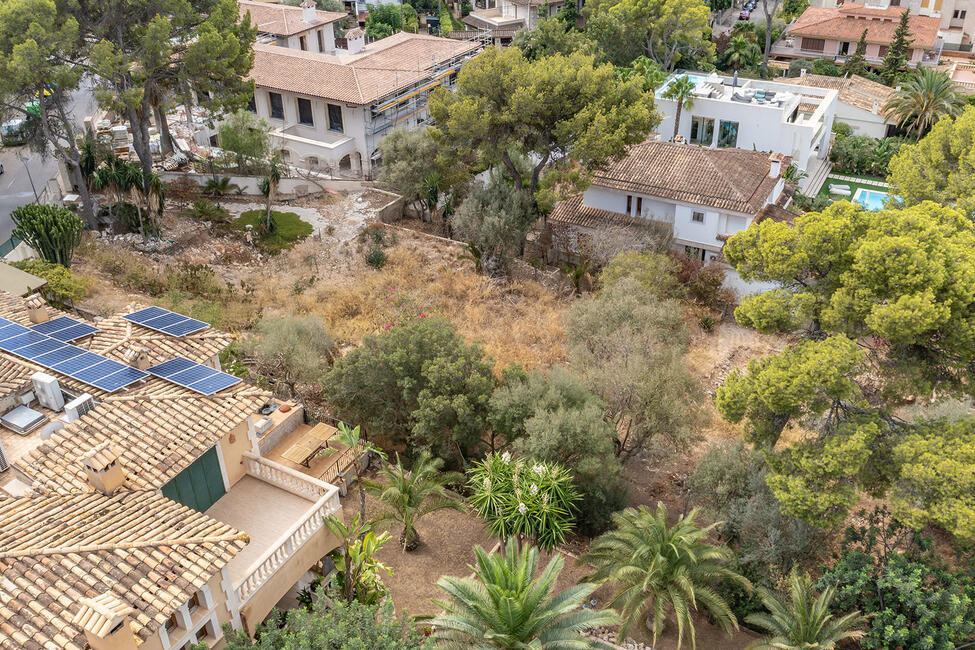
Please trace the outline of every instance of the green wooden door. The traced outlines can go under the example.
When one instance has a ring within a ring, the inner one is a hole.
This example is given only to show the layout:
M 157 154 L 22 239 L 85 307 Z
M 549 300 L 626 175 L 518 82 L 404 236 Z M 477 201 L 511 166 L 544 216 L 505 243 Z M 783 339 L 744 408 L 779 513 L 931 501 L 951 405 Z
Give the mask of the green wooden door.
M 223 495 L 225 491 L 217 453 L 215 448 L 211 448 L 163 487 L 162 494 L 167 497 L 200 512 L 204 512 Z

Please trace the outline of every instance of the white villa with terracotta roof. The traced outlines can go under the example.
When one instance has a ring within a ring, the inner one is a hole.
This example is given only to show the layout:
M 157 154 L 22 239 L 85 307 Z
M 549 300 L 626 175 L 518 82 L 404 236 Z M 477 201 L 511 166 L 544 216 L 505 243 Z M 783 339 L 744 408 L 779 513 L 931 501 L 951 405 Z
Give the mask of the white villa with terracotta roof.
M 908 9 L 912 15 L 937 18 L 940 22 L 939 35 L 944 41 L 945 49 L 960 49 L 960 45 L 971 45 L 975 27 L 975 12 L 971 13 L 970 0 L 867 0 L 863 3 L 869 8 L 881 9 L 896 8 L 899 12 Z M 811 7 L 839 7 L 845 4 L 842 0 L 812 0 Z
M 141 379 L 111 393 L 26 358 L 17 342 L 0 345 L 0 376 L 0 650 L 184 650 L 201 641 L 216 649 L 224 645 L 223 624 L 252 633 L 274 606 L 307 578 L 308 571 L 339 544 L 323 525 L 323 516 L 340 511 L 339 495 L 352 458 L 350 452 L 329 437 L 336 429 L 322 423 L 307 425 L 301 404 L 276 401 L 269 392 L 242 382 L 206 395 L 186 384 L 151 374 L 154 365 L 181 356 L 208 374 L 231 337 L 210 327 L 184 336 L 171 336 L 116 316 L 95 322 L 96 331 L 72 342 L 86 352 L 128 365 Z M 8 329 L 32 328 L 62 315 L 36 300 L 0 293 L 0 316 Z M 319 454 L 327 446 L 337 454 Z
M 824 7 L 810 6 L 787 29 L 785 33 L 770 51 L 774 57 L 782 59 L 806 58 L 830 60 L 840 64 L 856 51 L 857 43 L 865 29 L 867 46 L 865 58 L 868 63 L 878 66 L 886 55 L 905 7 L 869 3 L 861 4 L 847 2 L 840 6 Z M 910 37 L 912 41 L 909 65 L 938 65 L 944 41 L 939 34 L 941 18 L 911 14 L 909 18 Z
M 601 229 L 617 227 L 630 228 L 654 225 L 671 235 L 674 248 L 703 263 L 722 262 L 721 250 L 728 237 L 747 228 L 757 218 L 790 218 L 781 206 L 788 199 L 783 172 L 791 160 L 780 154 L 733 149 L 713 149 L 685 144 L 648 141 L 631 148 L 625 159 L 594 175 L 591 185 L 583 194 L 558 203 L 548 217 L 540 242 L 550 257 L 567 258 L 586 253 Z M 728 283 L 740 290 L 748 290 L 730 270 Z
M 313 6 L 296 7 L 241 1 L 241 13 L 249 12 L 263 37 L 254 47 L 255 61 L 249 76 L 255 83 L 255 95 L 249 108 L 271 126 L 272 145 L 281 151 L 284 161 L 292 166 L 366 178 L 374 177 L 379 162 L 378 144 L 393 127 L 419 128 L 429 119 L 427 104 L 430 93 L 439 86 L 451 87 L 462 63 L 483 48 L 480 42 L 459 41 L 422 34 L 398 33 L 366 44 L 363 31 L 357 27 L 346 33 L 347 49 L 335 48 L 333 13 L 316 11 Z

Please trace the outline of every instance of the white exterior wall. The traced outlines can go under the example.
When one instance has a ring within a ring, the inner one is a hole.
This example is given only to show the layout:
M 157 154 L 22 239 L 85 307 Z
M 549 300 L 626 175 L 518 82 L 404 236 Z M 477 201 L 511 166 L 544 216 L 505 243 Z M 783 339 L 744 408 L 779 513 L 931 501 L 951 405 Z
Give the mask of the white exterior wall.
M 280 37 L 275 41 L 278 46 L 286 47 L 297 50 L 301 50 L 300 43 L 300 37 L 305 36 L 307 47 L 305 51 L 327 53 L 335 53 L 335 48 L 334 25 L 330 23 L 320 27 L 314 28 L 304 32 L 287 37 Z M 321 31 L 324 49 L 319 49 L 318 34 Z
M 840 102 L 837 108 L 835 121 L 847 124 L 853 128 L 853 134 L 878 138 L 885 138 L 887 130 L 887 121 L 882 115 L 872 113 L 848 104 Z

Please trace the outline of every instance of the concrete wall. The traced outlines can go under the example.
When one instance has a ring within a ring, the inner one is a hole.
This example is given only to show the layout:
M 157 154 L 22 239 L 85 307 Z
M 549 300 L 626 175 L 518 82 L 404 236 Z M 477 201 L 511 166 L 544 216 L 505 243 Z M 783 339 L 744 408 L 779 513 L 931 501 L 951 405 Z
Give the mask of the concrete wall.
M 264 456 L 274 448 L 300 425 L 304 423 L 304 408 L 301 406 L 297 406 L 287 413 L 281 413 L 278 409 L 269 416 L 275 424 L 271 430 L 262 435 L 259 433 L 259 447 L 260 455 Z M 263 416 L 255 416 L 255 423 L 258 420 Z
M 246 473 L 242 454 L 251 450 L 251 445 L 248 435 L 248 424 L 246 419 L 219 440 L 219 452 L 222 456 L 229 486 L 233 487 Z
M 371 183 L 360 180 L 323 178 L 314 179 L 323 188 L 338 191 L 354 192 L 372 188 Z M 282 178 L 277 193 L 285 195 L 294 194 L 297 187 L 305 186 L 310 194 L 321 190 L 314 183 L 304 178 Z M 258 185 L 261 177 L 229 175 L 231 182 L 241 187 L 244 195 L 260 196 Z M 159 176 L 165 182 L 169 182 L 181 177 L 187 177 L 199 184 L 201 188 L 212 178 L 209 174 L 186 172 L 160 172 Z
M 281 598 L 299 579 L 303 575 L 324 556 L 339 546 L 340 542 L 323 526 L 302 545 L 247 602 L 241 611 L 242 623 L 249 634 L 253 635 L 256 628 L 270 612 Z

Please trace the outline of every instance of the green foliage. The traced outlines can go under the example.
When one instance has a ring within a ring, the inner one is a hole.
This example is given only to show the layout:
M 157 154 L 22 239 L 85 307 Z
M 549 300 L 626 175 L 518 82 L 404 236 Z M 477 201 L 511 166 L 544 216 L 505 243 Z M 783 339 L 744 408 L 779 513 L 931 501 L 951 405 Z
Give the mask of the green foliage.
M 265 316 L 257 326 L 256 331 L 245 340 L 246 354 L 254 359 L 256 372 L 270 384 L 284 383 L 294 395 L 296 384 L 319 384 L 334 359 L 336 352 L 335 342 L 325 329 L 320 319 L 314 316 Z
M 801 15 L 809 5 L 809 0 L 784 0 L 782 7 L 783 15 L 786 20 L 790 22 Z
M 676 111 L 674 129 L 672 140 L 676 140 L 679 128 L 681 114 L 684 109 L 691 110 L 693 107 L 695 84 L 688 76 L 684 75 L 670 81 L 664 90 L 661 96 L 665 99 L 673 100 L 676 104 Z
M 463 502 L 445 488 L 449 484 L 462 482 L 465 475 L 458 473 L 441 473 L 443 461 L 432 457 L 426 452 L 420 454 L 409 470 L 405 469 L 398 458 L 395 466 L 387 465 L 379 472 L 384 484 L 367 485 L 367 490 L 374 494 L 385 509 L 373 519 L 375 523 L 394 522 L 404 527 L 399 540 L 405 552 L 415 550 L 420 539 L 416 526 L 421 518 L 438 510 L 451 509 L 464 512 Z
M 954 207 L 970 219 L 975 219 L 975 141 L 970 137 L 975 130 L 975 106 L 970 106 L 955 120 L 945 119 L 935 124 L 929 133 L 916 144 L 903 146 L 890 162 L 888 179 L 895 194 L 903 199 L 907 205 L 914 205 L 927 200 Z
M 903 82 L 883 107 L 884 115 L 889 119 L 896 121 L 898 127 L 911 134 L 915 134 L 918 140 L 931 129 L 934 124 L 944 117 L 954 118 L 961 114 L 966 104 L 965 96 L 961 93 L 946 72 L 919 65 Z
M 612 64 L 596 65 L 592 55 L 576 52 L 566 56 L 557 54 L 534 61 L 527 60 L 518 48 L 489 47 L 461 69 L 454 92 L 439 87 L 430 98 L 430 111 L 447 148 L 456 150 L 463 159 L 472 156 L 486 166 L 502 164 L 517 188 L 524 188 L 529 197 L 534 197 L 545 168 L 566 169 L 572 160 L 588 168 L 597 167 L 624 155 L 627 146 L 642 141 L 660 119 L 653 109 L 652 97 L 644 92 L 640 81 L 619 82 Z M 512 158 L 518 152 L 530 159 L 531 169 L 524 175 Z
M 761 51 L 758 45 L 754 41 L 747 38 L 743 35 L 739 34 L 731 38 L 726 47 L 720 54 L 720 66 L 727 68 L 731 68 L 737 71 L 743 68 L 748 68 L 757 64 L 761 59 Z
M 834 133 L 838 136 L 848 136 L 852 135 L 853 131 L 851 125 L 838 121 L 834 121 L 831 130 Z
M 690 489 L 696 503 L 701 504 L 712 518 L 722 522 L 718 528 L 724 541 L 736 552 L 741 572 L 755 584 L 773 587 L 781 583 L 794 565 L 811 567 L 818 561 L 827 545 L 827 537 L 821 530 L 783 512 L 781 505 L 766 483 L 768 469 L 764 456 L 759 452 L 751 450 L 739 441 L 712 445 L 700 460 L 690 480 Z M 739 617 L 755 610 L 752 602 L 745 600 L 733 608 Z
M 656 513 L 644 505 L 637 509 L 629 508 L 612 516 L 616 527 L 595 540 L 582 560 L 596 567 L 596 572 L 584 579 L 599 583 L 612 582 L 618 589 L 610 603 L 611 607 L 619 608 L 623 621 L 619 631 L 620 639 L 625 638 L 636 624 L 644 624 L 652 631 L 654 646 L 668 616 L 676 617 L 679 647 L 686 634 L 690 637 L 691 647 L 696 647 L 692 611 L 703 610 L 709 614 L 712 621 L 729 634 L 739 626 L 727 603 L 713 590 L 716 584 L 723 581 L 737 582 L 748 589 L 749 582 L 729 568 L 734 556 L 727 548 L 710 544 L 705 540 L 716 524 L 703 528 L 696 526 L 697 509 L 679 517 L 673 527 L 668 524 L 666 508 L 658 502 Z
M 455 213 L 451 221 L 456 234 L 480 251 L 481 263 L 485 273 L 493 277 L 500 277 L 504 275 L 508 263 L 518 252 L 532 223 L 536 218 L 531 199 L 519 188 L 514 186 L 499 173 L 492 173 L 489 183 L 483 187 L 476 188 Z
M 27 260 L 10 263 L 10 265 L 47 281 L 40 292 L 48 301 L 58 305 L 70 306 L 77 303 L 87 296 L 94 281 L 90 278 L 74 274 L 67 268 L 59 264 L 54 264 L 45 260 Z
M 619 21 L 622 29 L 617 31 L 617 36 L 631 38 L 643 46 L 645 54 L 669 72 L 679 66 L 688 69 L 703 69 L 714 62 L 714 46 L 710 39 L 711 30 L 709 25 L 710 11 L 709 5 L 702 0 L 601 0 L 587 5 L 591 20 L 595 20 L 607 13 Z
M 953 424 L 937 422 L 919 427 L 901 440 L 894 450 L 894 455 L 900 471 L 892 492 L 892 506 L 896 514 L 909 525 L 919 528 L 929 523 L 937 525 L 954 535 L 959 542 L 969 545 L 975 542 L 975 478 L 971 470 L 975 463 L 975 420 L 968 418 Z
M 226 223 L 230 221 L 230 215 L 228 211 L 215 203 L 205 199 L 194 200 L 188 209 L 184 212 L 189 216 L 200 221 L 208 221 L 216 223 Z
M 833 146 L 830 151 L 829 157 L 834 164 L 835 171 L 847 174 L 883 177 L 887 175 L 890 161 L 896 155 L 902 144 L 902 140 L 898 138 L 888 138 L 878 139 L 867 136 L 856 136 L 837 132 Z
M 475 547 L 476 566 L 472 567 L 475 576 L 467 578 L 441 577 L 437 584 L 446 595 L 445 599 L 433 601 L 444 611 L 433 620 L 435 647 L 449 650 L 537 648 L 603 647 L 582 637 L 582 632 L 614 624 L 617 619 L 612 611 L 581 608 L 596 588 L 593 584 L 579 584 L 560 592 L 555 592 L 555 584 L 565 560 L 557 553 L 538 575 L 538 550 L 534 548 L 519 549 L 511 539 L 502 553 L 487 554 L 482 547 Z
M 813 72 L 816 74 L 838 77 L 842 75 L 841 69 L 833 62 L 827 59 L 816 59 L 813 64 Z
M 255 114 L 245 110 L 240 110 L 230 115 L 219 125 L 218 132 L 220 145 L 222 149 L 232 155 L 233 160 L 237 173 L 248 174 L 254 173 L 262 169 L 269 152 L 269 126 L 264 121 L 259 119 Z
M 821 340 L 809 340 L 787 347 L 781 354 L 750 360 L 745 372 L 734 370 L 716 393 L 716 406 L 724 418 L 731 422 L 744 422 L 744 435 L 746 440 L 764 449 L 774 448 L 787 422 L 805 415 L 818 415 L 837 401 L 856 400 L 859 396 L 859 388 L 852 378 L 864 362 L 865 354 L 854 342 L 840 334 Z
M 400 5 L 392 3 L 367 4 L 368 16 L 365 27 L 366 35 L 371 38 L 378 39 L 384 38 L 394 33 L 401 31 L 403 25 Z
M 596 45 L 596 60 L 600 63 L 607 62 L 615 66 L 627 67 L 640 56 L 646 56 L 643 48 L 639 39 L 640 26 L 629 22 L 624 14 L 619 12 L 601 11 L 597 13 L 590 12 L 585 24 L 585 36 Z M 587 3 L 586 10 L 590 9 L 591 3 Z
M 562 369 L 554 368 L 546 374 L 538 371 L 527 374 L 507 373 L 506 381 L 491 396 L 491 422 L 494 435 L 503 437 L 521 455 L 537 460 L 556 463 L 572 468 L 573 482 L 580 496 L 575 517 L 576 528 L 584 535 L 591 536 L 603 531 L 608 526 L 610 513 L 622 507 L 625 490 L 622 484 L 620 464 L 615 453 L 615 429 L 605 418 L 605 404 L 593 394 L 582 380 Z
M 672 257 L 662 253 L 627 251 L 614 256 L 599 274 L 599 286 L 607 290 L 625 278 L 631 278 L 640 284 L 644 291 L 672 298 L 681 297 L 682 290 L 677 278 L 678 265 Z
M 240 193 L 243 188 L 231 182 L 230 177 L 220 177 L 214 176 L 208 179 L 203 189 L 203 193 L 214 197 L 218 199 L 233 193 Z
M 70 267 L 74 252 L 81 242 L 81 238 L 84 227 L 83 221 L 71 211 L 63 207 L 37 204 L 28 204 L 14 209 L 11 214 L 15 226 L 12 236 L 25 242 L 48 262 L 66 267 Z
M 892 86 L 898 81 L 906 68 L 912 54 L 911 46 L 913 42 L 909 25 L 909 10 L 905 9 L 901 14 L 898 26 L 895 31 L 890 43 L 887 53 L 884 57 L 879 74 L 885 84 Z
M 643 54 L 632 61 L 630 65 L 617 67 L 617 77 L 625 82 L 634 77 L 642 80 L 644 90 L 651 93 L 666 80 L 667 74 L 665 70 L 655 62 Z
M 852 612 L 840 617 L 834 617 L 829 610 L 835 595 L 835 588 L 829 587 L 817 596 L 811 579 L 808 574 L 803 574 L 793 571 L 787 579 L 788 599 L 765 587 L 758 588 L 763 603 L 768 610 L 768 614 L 753 614 L 746 619 L 750 625 L 764 629 L 771 634 L 765 640 L 749 646 L 750 650 L 831 650 L 839 643 L 848 639 L 860 639 L 864 632 L 854 629 L 866 621 L 858 612 Z
M 387 531 L 376 535 L 369 524 L 363 523 L 360 514 L 355 515 L 350 525 L 346 526 L 340 518 L 331 514 L 324 518 L 324 524 L 334 536 L 340 540 L 340 546 L 331 553 L 335 566 L 334 584 L 344 600 L 350 603 L 355 602 L 365 605 L 375 605 L 383 601 L 389 592 L 381 577 L 382 572 L 392 575 L 392 570 L 376 559 L 375 555 L 391 538 Z
M 689 373 L 683 359 L 688 339 L 680 304 L 674 300 L 661 297 L 632 278 L 622 278 L 605 287 L 597 295 L 575 302 L 566 321 L 567 348 L 570 365 L 587 379 L 589 384 L 605 401 L 608 415 L 617 433 L 616 452 L 624 461 L 650 450 L 652 445 L 662 441 L 681 448 L 692 440 L 700 421 L 698 407 L 701 397 L 699 384 Z M 624 267 L 623 263 L 608 267 L 612 277 Z M 645 268 L 636 270 L 638 278 L 647 279 L 653 275 L 644 275 Z
M 254 244 L 269 254 L 276 254 L 291 248 L 298 242 L 312 234 L 314 228 L 293 212 L 284 212 L 272 211 L 272 219 L 275 227 L 271 233 L 262 233 L 266 220 L 265 209 L 244 211 L 233 223 L 234 228 L 241 231 L 245 231 L 247 225 L 253 226 Z
M 447 197 L 461 192 L 470 179 L 470 173 L 455 158 L 452 151 L 441 147 L 429 130 L 394 129 L 379 143 L 383 163 L 379 180 L 388 184 L 406 199 L 419 206 L 424 214 L 430 214 Z
M 366 337 L 361 345 L 339 359 L 324 381 L 326 398 L 343 419 L 363 424 L 373 437 L 389 441 L 382 446 L 407 451 L 409 456 L 415 456 L 421 449 L 428 449 L 456 466 L 477 452 L 487 426 L 488 402 L 495 385 L 491 362 L 479 346 L 466 344 L 450 323 L 439 319 L 422 317 L 390 328 L 383 333 Z
M 867 66 L 865 56 L 867 47 L 866 38 L 868 29 L 864 29 L 858 41 L 854 52 L 843 64 L 841 69 L 844 76 L 857 75 L 863 75 L 867 70 Z
M 838 615 L 858 609 L 870 619 L 860 646 L 866 649 L 897 648 L 926 648 L 946 650 L 964 646 L 975 640 L 975 581 L 971 575 L 946 568 L 937 557 L 909 543 L 905 529 L 890 521 L 883 512 L 869 516 L 867 527 L 851 528 L 837 562 L 825 570 L 819 582 L 819 588 L 835 587 L 836 593 L 831 609 Z
M 572 528 L 573 516 L 579 496 L 572 482 L 572 474 L 560 464 L 525 458 L 512 459 L 509 452 L 490 454 L 485 459 L 474 464 L 468 472 L 469 503 L 485 521 L 490 532 L 503 540 L 526 538 L 549 552 L 563 543 Z
M 525 27 L 518 30 L 513 39 L 512 45 L 521 49 L 526 59 L 532 61 L 556 54 L 567 55 L 577 51 L 592 51 L 593 45 L 582 32 L 574 29 L 574 22 L 570 23 L 558 15 L 550 18 L 544 17 L 538 20 L 532 28 Z
M 396 620 L 392 601 L 388 600 L 381 605 L 364 605 L 360 603 L 327 598 L 325 592 L 320 589 L 316 592 L 310 609 L 299 607 L 287 611 L 286 616 L 274 609 L 267 621 L 257 628 L 257 642 L 252 642 L 245 631 L 232 629 L 228 623 L 223 628 L 228 641 L 226 650 L 306 650 L 312 648 L 320 650 L 422 650 L 430 646 L 405 619 Z
M 380 246 L 376 245 L 369 250 L 366 256 L 366 261 L 368 265 L 376 269 L 379 269 L 383 267 L 387 260 L 387 256 L 384 250 Z
M 806 59 L 794 59 L 789 63 L 788 76 L 791 77 L 798 77 L 801 75 L 801 71 L 804 70 L 808 73 L 814 73 L 814 61 Z

